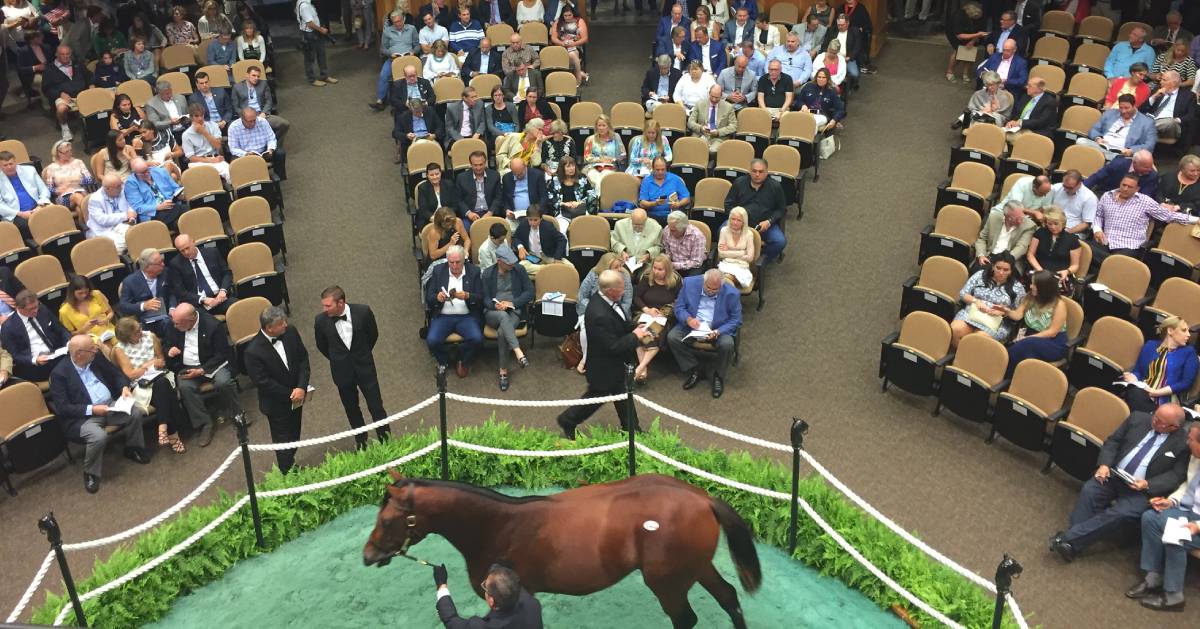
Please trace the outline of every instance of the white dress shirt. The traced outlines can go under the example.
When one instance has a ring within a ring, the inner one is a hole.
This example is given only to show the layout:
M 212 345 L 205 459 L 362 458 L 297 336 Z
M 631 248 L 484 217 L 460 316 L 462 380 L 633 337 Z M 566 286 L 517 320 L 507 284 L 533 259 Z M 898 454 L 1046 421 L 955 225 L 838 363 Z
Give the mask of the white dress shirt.
M 44 342 L 31 321 L 32 318 L 23 315 L 19 315 L 24 322 L 30 345 L 30 354 L 32 359 L 38 356 L 51 354 L 54 351 Z M 42 332 L 49 333 L 44 327 Z
M 203 280 L 207 282 L 214 295 L 219 292 L 220 288 L 210 272 L 204 259 L 198 249 L 195 258 L 187 261 L 188 266 L 192 268 L 194 274 L 194 264 L 199 266 Z M 198 297 L 202 299 L 207 297 L 198 281 L 197 286 L 197 291 Z
M 271 344 L 273 349 L 279 356 L 285 367 L 290 370 L 285 348 L 281 339 L 279 343 L 274 342 L 275 338 L 281 338 L 279 337 L 272 338 L 264 332 L 260 331 L 260 332 Z
M 338 316 L 344 316 L 345 320 L 334 320 L 334 326 L 336 331 L 347 349 L 351 347 L 353 336 L 351 316 L 351 312 L 347 303 L 343 308 L 343 312 Z
M 196 322 L 191 329 L 185 332 L 184 337 L 184 342 L 182 350 L 182 362 L 185 367 L 199 367 L 201 363 L 199 355 L 199 341 L 198 336 L 199 320 L 198 317 Z
M 449 298 L 443 304 L 441 313 L 445 315 L 464 315 L 469 314 L 469 309 L 465 300 L 455 298 Z M 456 277 L 453 273 L 448 273 L 448 280 L 446 288 L 447 292 L 456 292 L 463 291 L 463 280 L 465 276 L 465 268 L 463 274 Z

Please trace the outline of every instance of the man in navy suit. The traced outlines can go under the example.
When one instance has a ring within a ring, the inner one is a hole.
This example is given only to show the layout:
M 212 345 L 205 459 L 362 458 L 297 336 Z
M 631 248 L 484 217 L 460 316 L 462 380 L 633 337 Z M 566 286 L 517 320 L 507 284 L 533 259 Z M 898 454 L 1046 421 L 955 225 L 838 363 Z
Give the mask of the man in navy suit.
M 665 56 L 671 60 L 672 67 L 681 71 L 686 67 L 686 62 L 689 49 L 689 36 L 684 27 L 675 27 L 667 38 L 658 40 L 655 49 L 655 58 Z
M 1015 98 L 1022 93 L 1028 78 L 1028 65 L 1025 59 L 1017 53 L 1017 43 L 1011 38 L 1004 42 L 1002 50 L 993 54 L 981 65 L 976 69 L 976 76 L 981 77 L 983 72 L 990 71 L 996 72 L 1001 75 L 1005 89 L 1009 91 Z
M 55 406 L 56 416 L 69 437 L 82 440 L 85 444 L 84 467 L 84 482 L 87 493 L 97 493 L 102 470 L 102 457 L 109 435 L 105 427 L 116 426 L 125 438 L 125 456 L 143 465 L 150 461 L 144 450 L 144 434 L 142 428 L 145 413 L 135 404 L 129 413 L 113 411 L 110 407 L 121 399 L 131 397 L 130 382 L 123 372 L 100 354 L 95 342 L 89 335 L 83 334 L 71 338 L 68 344 L 69 360 L 59 361 L 50 376 L 50 394 Z
M 51 356 L 67 344 L 70 334 L 47 309 L 41 308 L 35 294 L 27 289 L 21 289 L 14 298 L 15 313 L 9 316 L 0 327 L 0 345 L 13 356 L 13 375 L 18 378 L 36 382 L 46 381 L 61 356 Z
M 176 304 L 186 302 L 205 309 L 211 314 L 216 315 L 224 314 L 236 300 L 232 295 L 232 273 L 217 248 L 198 248 L 189 234 L 179 234 L 174 242 L 176 248 L 180 253 L 169 264 L 172 281 L 171 286 Z
M 117 305 L 117 312 L 124 316 L 136 316 L 144 328 L 155 333 L 159 338 L 163 338 L 167 328 L 169 312 L 176 304 L 174 296 L 169 284 L 169 277 L 165 270 L 164 258 L 161 253 L 154 249 L 148 248 L 140 253 L 137 262 L 139 271 L 129 275 L 122 281 L 120 299 Z
M 539 270 L 543 266 L 566 258 L 566 240 L 560 231 L 556 220 L 545 220 L 541 204 L 532 204 L 528 208 L 525 218 L 518 223 L 513 235 L 513 244 L 521 265 L 532 280 Z
M 690 20 L 683 13 L 682 8 L 677 3 L 670 5 L 670 14 L 661 18 L 655 33 L 656 50 L 670 45 L 673 29 L 677 26 L 683 28 L 685 42 L 690 41 Z
M 683 385 L 685 390 L 694 388 L 701 378 L 699 359 L 702 354 L 715 352 L 712 379 L 712 396 L 719 399 L 723 392 L 723 381 L 735 348 L 734 337 L 742 322 L 740 294 L 731 284 L 725 282 L 722 273 L 716 269 L 709 269 L 704 275 L 685 278 L 675 306 L 676 325 L 668 334 L 668 342 L 680 368 L 687 376 Z M 701 350 L 696 347 L 697 342 L 712 345 L 713 350 Z M 693 335 L 706 330 L 707 334 L 700 336 Z
M 1003 44 L 1010 39 L 1014 41 L 1015 49 L 1018 55 L 1024 55 L 1027 49 L 1028 35 L 1018 23 L 1015 13 L 1011 11 L 1004 11 L 999 18 L 999 29 L 989 35 L 985 40 L 987 54 L 991 55 L 998 51 L 1003 50 Z
M 469 373 L 467 365 L 482 343 L 482 299 L 483 289 L 480 271 L 477 266 L 466 262 L 466 253 L 462 246 L 455 245 L 448 248 L 445 256 L 446 263 L 435 267 L 425 287 L 425 298 L 426 308 L 432 311 L 426 337 L 427 346 L 442 367 L 449 365 L 449 358 L 444 345 L 446 338 L 452 333 L 457 333 L 463 339 L 455 369 L 458 376 L 464 379 Z
M 205 109 L 205 120 L 216 123 L 223 133 L 233 118 L 233 110 L 230 98 L 224 89 L 211 89 L 209 75 L 205 72 L 198 72 L 195 76 L 196 90 L 188 97 L 189 103 L 200 104 Z
M 501 53 L 493 48 L 489 38 L 485 37 L 480 40 L 479 47 L 469 52 L 462 65 L 460 76 L 464 84 L 469 84 L 471 79 L 480 74 L 492 74 L 500 78 L 504 76 L 502 68 Z
M 522 158 L 512 158 L 509 163 L 510 171 L 502 176 L 502 205 L 506 215 L 510 220 L 514 220 L 524 215 L 527 209 L 533 205 L 546 206 L 548 200 L 544 172 L 539 168 L 527 166 Z
M 720 42 L 714 41 L 709 38 L 707 29 L 701 25 L 694 29 L 692 43 L 688 46 L 687 61 L 695 60 L 700 62 L 706 72 L 710 73 L 715 78 L 727 66 L 727 54 Z

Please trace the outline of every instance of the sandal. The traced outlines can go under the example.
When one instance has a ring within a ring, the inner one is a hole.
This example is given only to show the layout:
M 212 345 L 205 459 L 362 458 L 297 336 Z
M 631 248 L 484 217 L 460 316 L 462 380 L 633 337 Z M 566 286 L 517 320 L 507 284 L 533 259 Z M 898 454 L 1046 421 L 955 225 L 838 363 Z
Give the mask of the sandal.
M 170 445 L 170 437 L 168 436 L 167 429 L 166 425 L 160 425 L 158 429 L 158 444 L 161 446 Z
M 173 452 L 179 454 L 185 453 L 186 449 L 182 441 L 177 434 L 169 436 L 169 444 Z

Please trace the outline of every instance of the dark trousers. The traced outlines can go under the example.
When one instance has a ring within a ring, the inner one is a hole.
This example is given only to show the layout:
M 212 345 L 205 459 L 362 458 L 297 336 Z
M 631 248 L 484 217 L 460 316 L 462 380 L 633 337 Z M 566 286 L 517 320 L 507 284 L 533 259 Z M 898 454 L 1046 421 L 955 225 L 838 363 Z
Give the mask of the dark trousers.
M 165 425 L 169 434 L 175 434 L 185 422 L 183 412 L 178 395 L 166 377 L 159 377 L 152 383 L 151 403 L 154 408 L 158 425 Z
M 326 42 L 321 34 L 313 32 L 301 32 L 301 48 L 303 55 L 305 78 L 310 83 L 317 79 L 323 80 L 328 77 L 327 61 L 325 47 Z M 314 61 L 320 74 L 314 76 L 313 71 Z
M 1124 398 L 1131 412 L 1141 411 L 1152 414 L 1157 410 L 1158 406 L 1157 402 L 1150 397 L 1145 391 L 1137 387 L 1129 386 L 1126 390 Z
M 386 418 L 387 414 L 383 405 L 379 384 L 377 378 L 370 378 L 362 381 L 354 382 L 344 385 L 337 385 L 339 396 L 351 428 L 359 428 L 366 424 L 359 405 L 359 390 L 364 397 L 373 422 Z M 389 426 L 377 427 L 376 434 L 380 440 L 386 439 L 390 434 Z M 362 443 L 367 441 L 366 433 L 355 436 L 356 441 Z
M 1132 257 L 1140 260 L 1142 256 L 1142 249 L 1113 249 L 1094 240 L 1090 239 L 1088 243 L 1092 250 L 1093 254 L 1092 265 L 1097 268 L 1101 265 L 1106 258 L 1112 255 L 1122 255 Z
M 590 418 L 600 408 L 601 404 L 572 405 L 561 413 L 558 418 L 560 423 L 576 426 Z M 580 399 L 605 396 L 623 393 L 625 392 L 623 386 L 612 389 L 597 389 L 590 383 Z M 631 419 L 627 416 L 626 401 L 622 400 L 613 403 L 622 427 L 628 428 Z
M 286 155 L 282 147 L 278 146 L 273 152 L 271 158 L 267 160 L 268 163 L 274 171 L 279 180 L 282 181 L 287 179 L 286 170 Z
M 1148 507 L 1148 499 L 1145 493 L 1132 490 L 1116 476 L 1112 476 L 1103 484 L 1092 478 L 1085 483 L 1070 518 L 1070 528 L 1063 534 L 1063 540 L 1072 544 L 1076 550 L 1080 550 L 1103 538 L 1117 533 L 1123 528 L 1137 523 L 1142 513 Z
M 301 435 L 302 407 L 277 416 L 267 415 L 271 438 L 273 443 L 285 443 L 299 440 Z M 296 448 L 275 451 L 279 469 L 286 474 L 294 465 Z
M 48 381 L 51 373 L 54 367 L 61 358 L 52 359 L 43 365 L 27 365 L 14 362 L 12 375 L 20 379 L 33 382 L 41 382 Z
M 20 216 L 14 216 L 11 221 L 18 229 L 23 239 L 28 240 L 32 240 L 32 236 L 28 226 L 28 220 Z

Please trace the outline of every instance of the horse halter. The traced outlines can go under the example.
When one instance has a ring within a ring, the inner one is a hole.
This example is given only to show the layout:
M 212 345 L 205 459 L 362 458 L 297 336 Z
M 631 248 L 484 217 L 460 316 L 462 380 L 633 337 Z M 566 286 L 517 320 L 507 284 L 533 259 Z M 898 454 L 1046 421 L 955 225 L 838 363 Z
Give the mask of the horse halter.
M 416 518 L 413 498 L 411 492 L 409 493 L 406 506 L 397 506 L 398 509 L 405 513 L 405 538 L 399 549 L 393 552 L 386 558 L 378 564 L 381 567 L 390 562 L 391 558 L 399 556 L 427 566 L 433 565 L 426 561 L 409 555 L 407 551 L 412 543 L 413 534 L 416 527 Z M 388 501 L 394 500 L 389 494 Z

